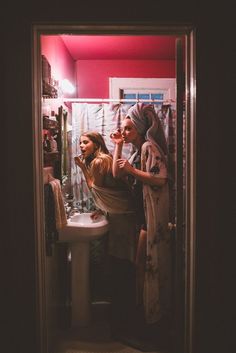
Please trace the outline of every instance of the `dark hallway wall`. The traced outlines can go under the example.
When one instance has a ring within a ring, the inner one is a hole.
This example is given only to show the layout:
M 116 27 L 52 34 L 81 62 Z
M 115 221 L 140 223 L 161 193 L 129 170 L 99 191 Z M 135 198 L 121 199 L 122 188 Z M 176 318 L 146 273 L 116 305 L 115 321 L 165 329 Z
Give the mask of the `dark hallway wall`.
M 119 23 L 190 23 L 197 27 L 197 124 L 196 128 L 197 140 L 197 243 L 196 334 L 196 353 L 233 353 L 229 336 L 230 330 L 229 319 L 226 302 L 230 302 L 230 293 L 228 285 L 230 278 L 228 270 L 230 255 L 230 242 L 232 232 L 228 222 L 227 230 L 225 223 L 228 197 L 226 192 L 229 182 L 224 182 L 228 171 L 229 157 L 227 143 L 231 129 L 226 130 L 225 115 L 229 121 L 233 111 L 224 103 L 229 99 L 230 89 L 225 88 L 230 86 L 234 65 L 230 53 L 232 49 L 230 38 L 231 31 L 230 10 L 225 18 L 225 9 L 221 7 L 207 10 L 203 1 L 174 1 L 167 4 L 157 1 L 146 0 L 145 7 L 139 6 L 134 1 L 113 3 L 102 1 L 91 6 L 91 2 L 67 2 L 66 7 L 59 3 L 41 2 L 34 2 L 26 6 L 22 2 L 13 9 L 7 4 L 4 11 L 3 60 L 3 116 L 1 120 L 3 125 L 2 133 L 4 152 L 2 158 L 2 169 L 5 177 L 2 186 L 4 204 L 3 221 L 8 227 L 4 237 L 3 256 L 2 256 L 4 307 L 1 315 L 4 322 L 4 353 L 37 353 L 36 329 L 37 325 L 35 304 L 37 291 L 35 277 L 35 238 L 33 200 L 32 106 L 31 73 L 31 23 L 75 22 L 102 23 L 114 24 Z M 222 233 L 228 239 L 222 242 Z M 222 181 L 225 191 L 223 194 Z M 224 300 L 227 292 L 227 301 Z

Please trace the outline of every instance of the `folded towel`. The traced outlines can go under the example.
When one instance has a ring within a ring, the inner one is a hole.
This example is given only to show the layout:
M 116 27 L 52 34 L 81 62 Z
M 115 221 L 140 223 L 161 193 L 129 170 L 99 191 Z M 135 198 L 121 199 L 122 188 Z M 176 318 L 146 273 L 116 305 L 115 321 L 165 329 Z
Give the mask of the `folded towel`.
M 66 215 L 63 198 L 61 190 L 61 185 L 59 180 L 58 179 L 54 179 L 50 181 L 50 185 L 51 185 L 54 197 L 55 207 L 55 213 L 56 227 L 58 231 L 60 229 L 67 224 L 67 220 Z

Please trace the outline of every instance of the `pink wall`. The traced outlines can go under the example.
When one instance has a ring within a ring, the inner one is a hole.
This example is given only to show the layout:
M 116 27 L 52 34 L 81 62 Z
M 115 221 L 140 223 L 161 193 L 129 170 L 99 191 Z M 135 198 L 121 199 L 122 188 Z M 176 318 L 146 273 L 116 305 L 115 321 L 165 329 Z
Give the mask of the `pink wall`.
M 51 66 L 51 74 L 54 79 L 58 80 L 67 79 L 75 86 L 76 86 L 75 62 L 72 58 L 60 36 L 56 35 L 48 36 L 50 35 L 41 35 L 41 54 L 45 56 L 49 62 Z M 66 97 L 77 97 L 77 92 L 73 94 L 65 94 Z
M 149 78 L 175 78 L 175 60 L 78 60 L 76 64 L 78 95 L 79 98 L 109 98 L 109 77 L 118 77 Z
M 77 92 L 73 94 L 67 94 L 66 97 L 93 98 L 109 98 L 109 77 L 160 78 L 175 78 L 175 60 L 79 60 L 75 62 L 72 58 L 62 39 L 57 35 L 41 35 L 41 54 L 45 55 L 51 66 L 51 73 L 54 79 L 59 80 L 66 78 L 74 85 L 77 87 Z

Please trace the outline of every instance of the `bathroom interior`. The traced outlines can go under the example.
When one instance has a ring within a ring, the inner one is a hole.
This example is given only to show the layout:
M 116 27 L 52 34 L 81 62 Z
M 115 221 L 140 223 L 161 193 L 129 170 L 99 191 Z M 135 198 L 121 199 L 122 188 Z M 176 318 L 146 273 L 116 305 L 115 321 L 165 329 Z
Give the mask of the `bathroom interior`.
M 78 214 L 91 213 L 95 208 L 92 198 L 80 171 L 73 162 L 75 156 L 80 153 L 78 141 L 81 133 L 87 130 L 96 130 L 102 134 L 111 153 L 113 149 L 113 145 L 109 138 L 110 132 L 118 127 L 129 106 L 138 101 L 153 103 L 162 121 L 169 147 L 174 171 L 176 167 L 176 125 L 175 116 L 177 96 L 176 87 L 176 40 L 179 35 L 123 35 L 67 34 L 41 34 L 40 39 L 40 52 L 42 83 L 41 112 L 45 225 L 45 263 L 47 338 L 49 353 L 103 352 L 136 352 L 140 349 L 111 340 L 109 322 L 110 294 L 109 289 L 109 267 L 107 263 L 106 248 L 109 231 L 106 223 L 97 226 L 102 228 L 86 242 L 74 237 L 75 228 L 70 228 L 72 239 L 62 232 L 50 228 L 51 223 L 49 183 L 56 179 L 60 181 L 63 203 L 67 222 Z M 175 191 L 173 187 L 172 212 L 170 222 L 172 226 L 173 257 L 176 257 L 175 231 L 176 203 Z M 154 346 L 150 346 L 149 351 L 172 353 L 173 343 L 170 338 L 167 342 L 155 342 Z M 185 149 L 185 128 L 183 111 L 183 157 Z M 173 339 L 177 335 L 174 324 L 170 335 Z M 130 146 L 126 145 L 123 153 L 128 155 Z M 173 308 L 177 304 L 173 290 Z M 183 158 L 182 172 L 184 176 L 185 158 Z M 84 232 L 91 227 L 85 224 Z M 72 300 L 76 294 L 79 301 Z

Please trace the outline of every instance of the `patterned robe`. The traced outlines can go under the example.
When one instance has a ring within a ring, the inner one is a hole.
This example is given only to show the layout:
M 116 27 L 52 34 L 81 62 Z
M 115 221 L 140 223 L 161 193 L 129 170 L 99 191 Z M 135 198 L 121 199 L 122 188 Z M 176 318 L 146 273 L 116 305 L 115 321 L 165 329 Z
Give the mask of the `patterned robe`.
M 144 208 L 147 225 L 147 251 L 143 298 L 146 322 L 150 324 L 156 322 L 161 318 L 163 314 L 169 313 L 170 309 L 171 287 L 171 254 L 170 233 L 168 229 L 169 215 L 169 197 L 168 182 L 163 186 L 152 186 L 147 184 L 143 184 L 143 196 Z M 147 141 L 142 145 L 141 154 L 141 170 L 148 172 L 158 178 L 167 178 L 167 167 L 160 151 L 157 146 Z

